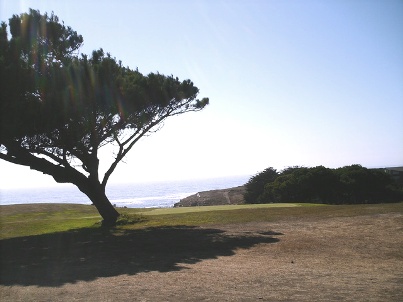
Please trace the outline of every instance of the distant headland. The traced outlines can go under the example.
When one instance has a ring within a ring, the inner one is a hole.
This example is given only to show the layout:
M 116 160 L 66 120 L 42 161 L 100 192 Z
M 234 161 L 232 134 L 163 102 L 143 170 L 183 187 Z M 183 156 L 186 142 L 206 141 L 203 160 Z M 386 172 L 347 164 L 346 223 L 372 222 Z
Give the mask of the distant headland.
M 243 204 L 244 200 L 245 186 L 237 186 L 239 187 L 228 188 L 226 189 L 214 190 L 199 192 L 193 195 L 187 197 L 174 204 L 174 207 L 179 207 L 202 206 L 218 205 L 239 204 Z

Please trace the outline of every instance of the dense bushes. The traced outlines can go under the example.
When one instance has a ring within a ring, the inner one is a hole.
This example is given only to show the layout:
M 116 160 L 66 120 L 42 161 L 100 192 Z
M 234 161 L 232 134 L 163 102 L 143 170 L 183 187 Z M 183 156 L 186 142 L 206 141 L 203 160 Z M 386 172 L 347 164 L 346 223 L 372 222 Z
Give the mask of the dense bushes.
M 272 168 L 269 168 L 251 178 L 246 185 L 245 203 L 299 202 L 341 204 L 377 203 L 380 202 L 394 202 L 403 200 L 403 193 L 402 189 L 398 187 L 391 177 L 382 170 L 365 168 L 359 165 L 352 165 L 336 169 L 332 169 L 321 166 L 311 168 L 301 167 L 291 167 L 279 172 Z
M 244 196 L 246 203 L 264 203 L 264 200 L 260 201 L 260 197 L 264 194 L 265 185 L 273 182 L 277 178 L 278 174 L 276 170 L 270 167 L 260 173 L 250 178 L 250 179 L 246 185 L 246 192 Z

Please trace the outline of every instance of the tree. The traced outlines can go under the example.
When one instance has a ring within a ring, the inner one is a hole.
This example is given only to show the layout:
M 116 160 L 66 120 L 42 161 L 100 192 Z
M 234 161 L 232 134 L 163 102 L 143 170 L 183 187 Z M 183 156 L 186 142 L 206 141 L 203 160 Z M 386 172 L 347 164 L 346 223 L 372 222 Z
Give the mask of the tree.
M 244 195 L 245 202 L 253 204 L 254 203 L 265 203 L 265 201 L 260 198 L 264 191 L 264 186 L 268 183 L 272 182 L 278 177 L 278 173 L 275 168 L 269 167 L 264 170 L 256 175 L 252 176 L 246 184 L 246 191 Z
M 331 169 L 320 166 L 311 168 L 301 167 L 294 167 L 285 169 L 281 174 L 274 182 L 266 184 L 264 194 L 265 199 L 274 202 L 310 202 L 329 203 L 334 199 L 335 191 L 338 186 L 338 180 L 336 175 Z
M 335 171 L 339 177 L 342 194 L 342 200 L 346 203 L 375 203 L 381 201 L 386 202 L 390 202 L 402 200 L 403 196 L 403 192 L 398 187 L 396 182 L 386 173 L 382 170 L 378 169 L 368 169 L 359 165 L 353 165 L 340 168 Z
M 274 168 L 269 168 L 250 179 L 246 186 L 245 202 L 250 203 L 293 202 L 305 202 L 339 204 L 351 204 L 385 202 L 397 202 L 402 200 L 403 196 L 403 192 L 388 174 L 379 169 L 368 169 L 358 165 L 353 165 L 335 169 L 331 169 L 320 166 L 310 168 L 302 167 L 290 167 L 285 169 L 279 173 L 272 173 Z M 274 177 L 267 177 L 267 172 Z
M 0 93 L 1 125 L 0 138 L 0 158 L 12 163 L 27 166 L 33 169 L 52 176 L 57 183 L 73 183 L 93 202 L 103 219 L 103 225 L 114 225 L 119 215 L 106 196 L 105 191 L 108 180 L 118 164 L 144 135 L 158 129 L 168 117 L 202 110 L 209 102 L 208 98 L 198 99 L 199 89 L 189 80 L 180 81 L 177 77 L 151 73 L 146 76 L 135 70 L 125 67 L 109 54 L 105 54 L 102 49 L 94 51 L 91 56 L 79 55 L 78 51 L 83 42 L 83 37 L 65 25 L 53 13 L 41 15 L 38 10 L 30 10 L 28 14 L 14 15 L 9 19 L 10 39 L 8 35 L 6 22 L 2 22 L 0 30 L 0 80 L 2 87 Z M 113 145 L 115 149 L 113 161 L 103 176 L 99 175 L 99 163 L 98 152 L 104 145 Z

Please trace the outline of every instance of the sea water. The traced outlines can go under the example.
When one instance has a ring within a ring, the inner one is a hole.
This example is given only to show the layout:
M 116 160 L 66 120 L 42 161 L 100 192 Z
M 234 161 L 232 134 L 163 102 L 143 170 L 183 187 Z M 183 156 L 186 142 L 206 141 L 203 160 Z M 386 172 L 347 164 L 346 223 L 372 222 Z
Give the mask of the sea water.
M 185 197 L 204 191 L 229 188 L 245 184 L 251 176 L 233 176 L 231 177 L 226 177 L 197 180 L 167 181 L 139 183 L 111 184 L 107 185 L 106 192 L 110 202 L 118 207 L 143 208 L 171 207 Z M 0 205 L 35 203 L 64 203 L 91 204 L 91 201 L 73 185 L 62 185 L 54 187 L 42 188 L 16 189 L 0 189 Z

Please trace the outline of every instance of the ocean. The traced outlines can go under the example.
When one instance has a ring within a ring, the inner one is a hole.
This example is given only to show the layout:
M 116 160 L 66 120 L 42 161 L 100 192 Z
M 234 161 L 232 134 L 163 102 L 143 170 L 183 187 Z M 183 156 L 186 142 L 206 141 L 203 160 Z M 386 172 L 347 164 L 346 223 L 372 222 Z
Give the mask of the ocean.
M 228 177 L 214 178 L 199 180 L 189 180 L 139 183 L 109 184 L 106 189 L 107 195 L 112 204 L 118 207 L 139 208 L 150 208 L 171 207 L 182 199 L 198 192 L 219 189 L 223 189 L 243 185 L 249 180 L 250 176 L 236 176 L 234 177 Z M 88 197 L 78 190 L 74 185 L 63 185 L 46 188 L 12 189 L 0 189 L 0 205 L 35 203 L 63 203 L 92 204 Z

